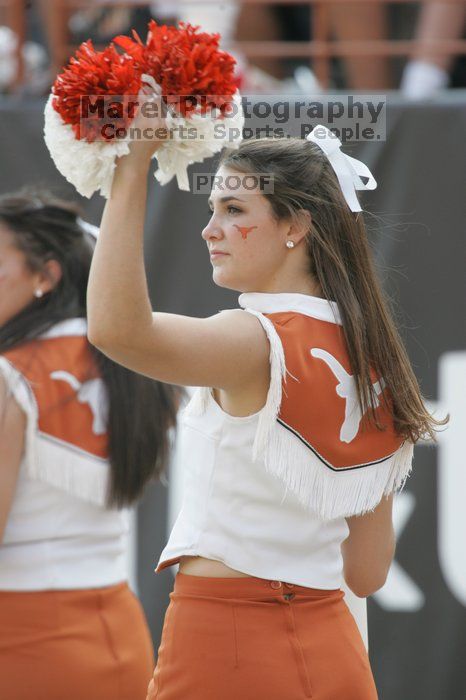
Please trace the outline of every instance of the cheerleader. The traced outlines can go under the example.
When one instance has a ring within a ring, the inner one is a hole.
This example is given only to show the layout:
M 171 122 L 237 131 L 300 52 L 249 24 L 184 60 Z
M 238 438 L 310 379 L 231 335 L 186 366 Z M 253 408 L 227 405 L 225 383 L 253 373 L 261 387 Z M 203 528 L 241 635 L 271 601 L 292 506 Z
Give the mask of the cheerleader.
M 118 162 L 92 265 L 88 294 L 89 340 L 105 354 L 128 368 L 162 381 L 198 387 L 183 413 L 180 446 L 186 477 L 184 502 L 156 570 L 180 564 L 165 619 L 155 674 L 148 688 L 148 700 L 375 700 L 377 693 L 366 650 L 341 590 L 342 578 L 358 597 L 368 596 L 384 585 L 395 547 L 392 513 L 393 492 L 402 487 L 410 471 L 414 443 L 423 435 L 433 437 L 437 424 L 427 410 L 377 279 L 355 189 L 374 189 L 376 182 L 364 164 L 343 154 L 340 142 L 323 127 L 317 127 L 307 139 L 250 139 L 222 156 L 209 202 L 209 219 L 203 231 L 216 285 L 239 291 L 239 307 L 201 319 L 151 311 L 143 260 L 143 230 L 148 168 L 159 143 L 140 141 Z M 258 186 L 251 192 L 251 176 L 273 185 L 273 191 Z
M 127 371 L 98 352 L 87 341 L 85 294 L 95 238 L 70 204 L 45 195 L 20 194 L 0 197 L 0 697 L 5 700 L 114 700 L 144 700 L 153 667 L 152 643 L 142 609 L 127 583 L 126 547 L 129 509 L 149 479 L 160 470 L 168 453 L 167 430 L 174 425 L 177 400 L 173 389 Z

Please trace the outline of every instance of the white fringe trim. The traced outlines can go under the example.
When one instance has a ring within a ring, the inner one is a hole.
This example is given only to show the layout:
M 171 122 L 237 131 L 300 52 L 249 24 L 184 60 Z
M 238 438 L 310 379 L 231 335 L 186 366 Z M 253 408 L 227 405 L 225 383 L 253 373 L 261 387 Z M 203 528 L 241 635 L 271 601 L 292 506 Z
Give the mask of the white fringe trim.
M 307 447 L 287 429 L 277 422 L 275 428 L 269 435 L 265 451 L 263 457 L 267 471 L 281 479 L 286 486 L 286 490 L 292 492 L 300 503 L 323 520 L 359 515 L 373 510 L 380 502 L 383 496 L 402 489 L 412 467 L 413 443 L 405 441 L 395 453 L 383 462 L 352 469 L 332 469 L 327 466 Z
M 197 387 L 188 403 L 181 413 L 184 415 L 198 416 L 202 416 L 207 409 L 208 403 L 210 399 L 211 391 L 209 387 Z
M 276 423 L 276 419 L 279 412 L 282 399 L 282 382 L 286 382 L 286 376 L 287 372 L 286 368 L 284 350 L 279 336 L 272 322 L 265 315 L 250 308 L 244 310 L 257 317 L 265 331 L 269 341 L 270 349 L 269 355 L 271 378 L 265 406 L 261 410 L 253 446 L 253 460 L 257 461 L 259 455 L 263 453 L 268 443 L 269 437 Z
M 30 477 L 48 484 L 82 500 L 99 506 L 106 507 L 110 473 L 110 468 L 107 460 L 99 458 L 54 437 L 39 432 L 36 437 L 38 458 L 36 462 L 28 465 L 27 472 Z

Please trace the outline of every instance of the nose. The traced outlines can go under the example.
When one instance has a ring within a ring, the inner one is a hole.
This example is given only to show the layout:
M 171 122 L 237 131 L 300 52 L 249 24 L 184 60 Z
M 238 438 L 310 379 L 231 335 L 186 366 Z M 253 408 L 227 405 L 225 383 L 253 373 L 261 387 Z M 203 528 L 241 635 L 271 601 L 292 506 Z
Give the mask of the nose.
M 202 231 L 201 235 L 203 239 L 207 242 L 211 240 L 218 240 L 223 238 L 223 233 L 221 229 L 217 224 L 215 220 L 215 215 L 213 215 L 206 226 Z

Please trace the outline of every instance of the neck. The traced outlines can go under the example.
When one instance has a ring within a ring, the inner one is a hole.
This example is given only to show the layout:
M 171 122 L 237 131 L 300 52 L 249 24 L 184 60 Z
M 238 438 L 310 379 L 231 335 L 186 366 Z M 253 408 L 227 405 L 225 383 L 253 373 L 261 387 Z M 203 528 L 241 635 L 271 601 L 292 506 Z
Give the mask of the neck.
M 291 294 L 295 293 L 308 295 L 316 297 L 323 297 L 322 291 L 319 284 L 308 280 L 301 283 L 298 281 L 288 284 L 281 283 L 277 281 L 268 284 L 241 290 L 241 292 L 256 292 L 272 294 L 283 293 Z

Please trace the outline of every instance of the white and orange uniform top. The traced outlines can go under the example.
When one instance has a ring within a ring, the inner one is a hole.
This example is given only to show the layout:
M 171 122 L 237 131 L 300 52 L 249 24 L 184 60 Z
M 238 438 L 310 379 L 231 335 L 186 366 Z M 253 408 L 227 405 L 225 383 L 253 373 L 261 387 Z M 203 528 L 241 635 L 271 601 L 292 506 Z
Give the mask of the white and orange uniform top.
M 373 510 L 385 495 L 402 488 L 411 468 L 413 445 L 395 433 L 392 416 L 379 399 L 376 414 L 385 429 L 380 431 L 360 411 L 337 305 L 320 298 L 299 294 L 246 293 L 239 297 L 240 307 L 259 318 L 270 343 L 271 380 L 265 407 L 251 416 L 235 417 L 223 411 L 208 388 L 198 388 L 181 415 L 178 458 L 185 470 L 184 501 L 168 542 L 160 557 L 156 571 L 178 562 L 182 555 L 199 556 L 221 561 L 232 568 L 254 576 L 318 588 L 332 589 L 341 587 L 343 564 L 340 546 L 349 533 L 345 518 Z M 372 373 L 374 392 L 379 398 L 384 390 L 383 379 Z
M 106 501 L 111 469 L 108 461 L 107 398 L 104 384 L 97 372 L 87 339 L 85 319 L 76 318 L 60 322 L 36 340 L 26 342 L 0 356 L 0 371 L 10 393 L 25 413 L 27 420 L 24 451 L 15 493 L 0 550 L 0 590 L 80 589 L 112 585 L 127 579 L 126 541 L 129 523 L 128 511 L 106 508 Z

